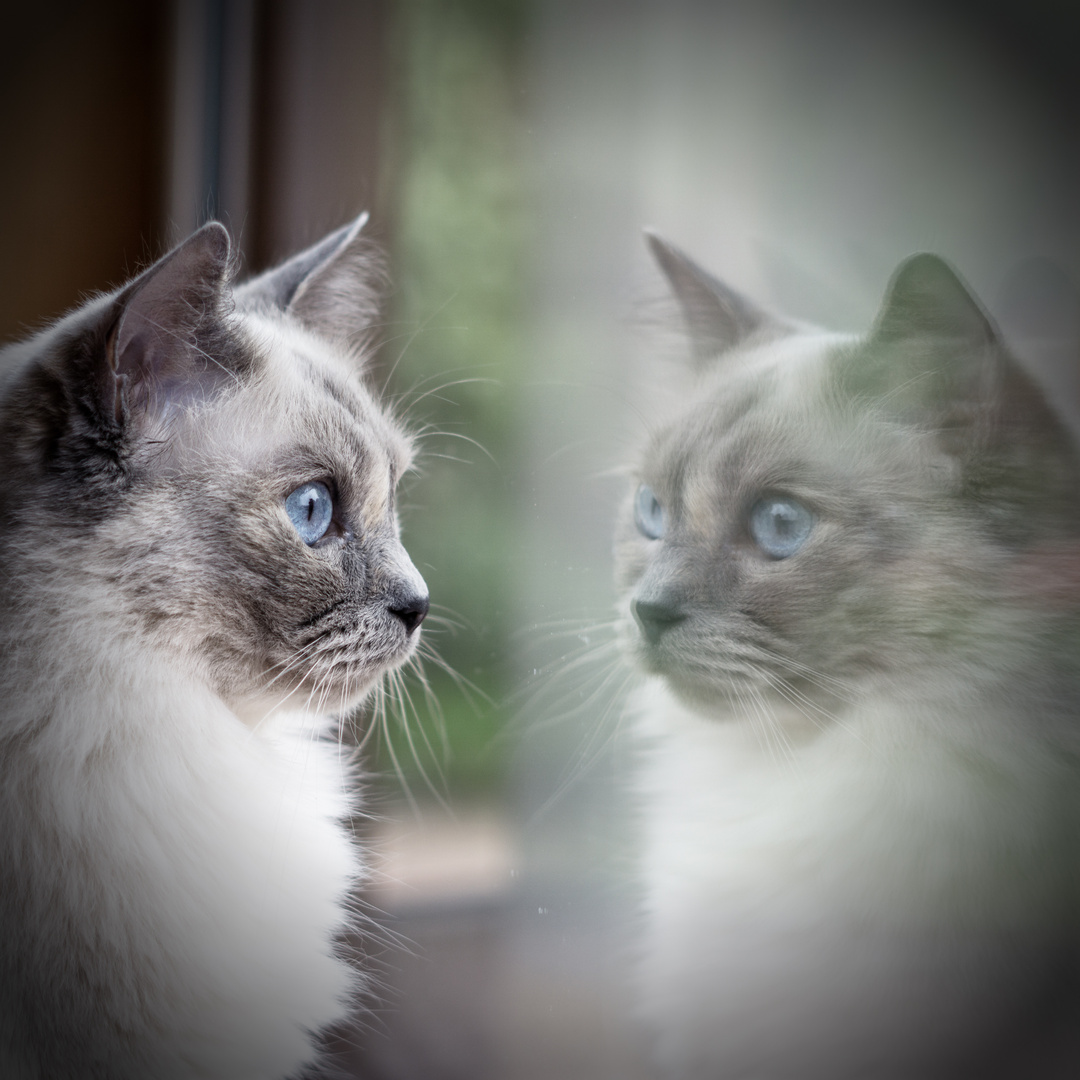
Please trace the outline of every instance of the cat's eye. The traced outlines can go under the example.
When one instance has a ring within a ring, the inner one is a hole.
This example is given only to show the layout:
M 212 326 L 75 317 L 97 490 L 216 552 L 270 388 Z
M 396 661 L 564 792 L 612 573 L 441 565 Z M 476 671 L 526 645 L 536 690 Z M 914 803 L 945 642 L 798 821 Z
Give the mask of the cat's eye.
M 634 510 L 635 522 L 638 529 L 643 535 L 650 539 L 660 539 L 664 534 L 666 527 L 665 513 L 662 506 L 651 488 L 645 484 L 641 484 L 638 489 L 635 497 Z
M 749 518 L 749 530 L 754 541 L 763 553 L 773 559 L 784 559 L 793 555 L 803 547 L 813 528 L 815 521 L 813 514 L 795 499 L 779 496 L 763 498 L 752 507 Z
M 316 481 L 303 484 L 288 495 L 285 501 L 286 512 L 300 537 L 309 546 L 314 544 L 325 535 L 333 516 L 333 501 L 329 490 L 325 484 Z

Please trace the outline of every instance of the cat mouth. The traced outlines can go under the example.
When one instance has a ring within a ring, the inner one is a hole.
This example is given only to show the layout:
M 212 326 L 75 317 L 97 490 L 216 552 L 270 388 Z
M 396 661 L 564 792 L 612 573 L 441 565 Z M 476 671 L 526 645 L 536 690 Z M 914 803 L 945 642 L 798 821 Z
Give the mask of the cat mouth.
M 755 723 L 775 724 L 783 717 L 784 728 L 827 727 L 856 699 L 854 691 L 846 682 L 776 657 L 769 658 L 741 656 L 737 652 L 704 650 L 688 647 L 685 638 L 680 643 L 661 641 L 653 646 L 640 641 L 635 655 L 638 666 L 647 673 L 662 678 L 674 695 L 695 712 L 714 718 L 746 717 Z
M 670 657 L 666 655 L 667 650 L 662 646 L 649 643 L 639 638 L 636 642 L 633 652 L 635 661 L 649 674 L 665 676 L 670 674 L 674 665 Z
M 317 650 L 319 658 L 318 667 L 327 673 L 336 672 L 339 668 L 349 672 L 370 671 L 375 678 L 384 671 L 402 665 L 415 651 L 419 635 L 400 632 L 390 624 L 390 632 L 382 627 L 366 627 L 367 632 L 359 635 L 345 631 L 330 630 L 324 635 L 325 641 L 323 646 Z
M 383 675 L 406 664 L 416 651 L 420 639 L 419 627 L 426 613 L 426 603 L 415 603 L 406 609 L 385 597 L 374 603 L 345 595 L 298 623 L 285 649 L 287 655 L 280 654 L 274 666 L 277 670 L 294 673 L 281 679 L 291 689 L 286 692 L 312 695 L 316 699 L 334 702 L 335 707 L 355 704 L 365 696 Z
M 635 623 L 626 627 L 628 650 L 635 665 L 649 674 L 663 677 L 680 696 L 693 697 L 696 701 L 727 700 L 731 695 L 771 693 L 788 680 L 760 657 L 740 656 L 740 651 L 710 647 L 708 636 L 686 616 L 675 619 L 662 617 L 643 627 L 641 616 L 635 611 Z
M 301 638 L 299 645 L 305 649 L 323 638 L 329 639 L 336 635 L 347 637 L 363 637 L 369 644 L 371 637 L 401 638 L 403 646 L 408 646 L 418 639 L 418 629 L 428 613 L 428 601 L 426 596 L 402 600 L 390 597 L 374 602 L 344 595 L 296 625 L 296 632 L 316 631 Z

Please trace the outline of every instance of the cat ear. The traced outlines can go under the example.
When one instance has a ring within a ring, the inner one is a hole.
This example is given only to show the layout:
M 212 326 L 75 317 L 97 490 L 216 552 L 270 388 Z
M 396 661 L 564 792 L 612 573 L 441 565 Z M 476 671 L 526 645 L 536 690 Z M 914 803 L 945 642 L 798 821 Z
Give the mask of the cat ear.
M 878 341 L 889 342 L 920 338 L 952 343 L 954 347 L 977 351 L 993 344 L 997 337 L 995 329 L 979 303 L 947 263 L 936 255 L 921 252 L 905 260 L 895 272 L 887 288 L 885 298 L 872 332 Z
M 165 413 L 178 402 L 186 402 L 209 396 L 231 373 L 213 353 L 210 329 L 220 324 L 229 266 L 229 237 L 223 226 L 211 221 L 129 284 L 116 299 L 121 312 L 109 338 L 107 348 L 106 398 L 111 401 L 118 423 L 128 414 Z
M 370 329 L 378 314 L 378 294 L 373 281 L 378 279 L 379 269 L 370 245 L 359 236 L 368 219 L 366 211 L 352 222 L 331 233 L 314 245 L 251 280 L 235 291 L 240 306 L 287 313 L 319 335 L 348 343 Z
M 781 329 L 783 323 L 745 297 L 710 275 L 676 247 L 647 229 L 645 234 L 650 250 L 669 282 L 682 311 L 691 339 L 693 354 L 696 363 L 703 364 L 765 328 Z
M 951 267 L 938 256 L 922 253 L 905 260 L 894 273 L 865 347 L 847 357 L 842 382 L 851 392 L 876 398 L 905 419 L 932 424 L 952 450 L 987 448 L 991 444 L 1016 437 L 1020 431 L 1057 428 L 1059 424 L 1037 384 L 1009 354 L 987 313 Z
M 894 408 L 953 415 L 993 399 L 1002 373 L 996 332 L 980 305 L 946 262 L 933 254 L 921 253 L 906 259 L 893 274 L 865 348 L 847 369 L 845 383 L 855 392 L 889 401 Z

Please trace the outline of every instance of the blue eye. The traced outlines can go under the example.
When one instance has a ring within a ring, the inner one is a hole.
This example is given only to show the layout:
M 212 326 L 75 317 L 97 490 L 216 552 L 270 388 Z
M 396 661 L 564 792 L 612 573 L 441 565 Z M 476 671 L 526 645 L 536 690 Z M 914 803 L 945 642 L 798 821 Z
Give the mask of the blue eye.
M 314 544 L 326 533 L 333 515 L 333 501 L 327 486 L 319 482 L 310 482 L 300 486 L 287 496 L 285 503 L 286 512 L 302 540 L 310 546 Z
M 815 520 L 811 512 L 795 500 L 779 496 L 765 498 L 756 503 L 750 512 L 749 527 L 753 539 L 764 554 L 774 559 L 784 559 L 793 555 L 803 547 L 813 528 Z
M 640 532 L 649 539 L 659 539 L 664 535 L 666 528 L 666 523 L 664 511 L 659 501 L 652 490 L 648 485 L 643 484 L 638 488 L 635 498 L 634 510 L 635 522 Z

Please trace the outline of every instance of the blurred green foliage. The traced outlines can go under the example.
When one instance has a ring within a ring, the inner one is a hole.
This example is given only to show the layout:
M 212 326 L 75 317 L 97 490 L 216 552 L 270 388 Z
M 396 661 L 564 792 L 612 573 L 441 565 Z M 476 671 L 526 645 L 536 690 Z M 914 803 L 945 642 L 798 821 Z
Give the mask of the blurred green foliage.
M 418 472 L 403 484 L 401 508 L 405 544 L 429 584 L 433 607 L 423 632 L 427 643 L 467 686 L 430 659 L 424 666 L 437 707 L 430 706 L 412 677 L 404 681 L 417 708 L 408 718 L 409 731 L 392 721 L 380 738 L 376 764 L 383 774 L 399 773 L 416 796 L 423 794 L 425 773 L 450 796 L 490 793 L 503 779 L 506 758 L 499 738 L 510 681 L 508 644 L 512 626 L 514 523 L 512 489 L 516 461 L 517 370 L 523 350 L 524 272 L 528 201 L 523 158 L 521 59 L 527 0 L 403 0 L 393 5 L 390 49 L 393 77 L 388 108 L 385 205 L 395 206 L 391 251 L 394 292 L 382 363 L 393 369 L 388 382 L 411 429 L 420 433 Z

